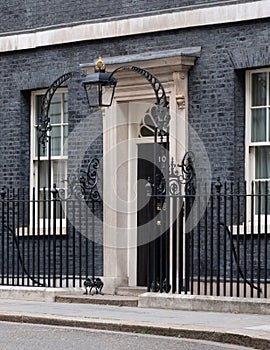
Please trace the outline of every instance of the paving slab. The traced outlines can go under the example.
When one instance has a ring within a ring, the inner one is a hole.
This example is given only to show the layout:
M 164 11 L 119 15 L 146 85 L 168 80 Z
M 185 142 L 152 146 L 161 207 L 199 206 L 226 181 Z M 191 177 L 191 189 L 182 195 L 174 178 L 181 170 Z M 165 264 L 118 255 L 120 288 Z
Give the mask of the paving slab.
M 100 329 L 116 331 L 123 331 L 147 333 L 162 335 L 182 337 L 215 341 L 232 344 L 252 347 L 257 349 L 266 350 L 270 350 L 270 315 L 265 315 L 190 311 L 157 309 L 126 307 L 122 307 L 107 305 L 103 305 L 72 303 L 61 303 L 14 300 L 0 300 L 0 320 L 5 321 L 44 324 Z

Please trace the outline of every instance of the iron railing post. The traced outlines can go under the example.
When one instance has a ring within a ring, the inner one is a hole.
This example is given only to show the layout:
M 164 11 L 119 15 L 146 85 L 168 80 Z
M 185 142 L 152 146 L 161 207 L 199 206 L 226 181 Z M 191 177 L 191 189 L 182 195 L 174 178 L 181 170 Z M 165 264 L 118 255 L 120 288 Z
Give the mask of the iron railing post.
M 217 231 L 217 241 L 216 245 L 217 253 L 217 274 L 216 279 L 217 277 L 216 283 L 217 293 L 216 291 L 217 296 L 220 296 L 220 227 L 221 221 L 220 221 L 221 201 L 221 189 L 222 185 L 220 181 L 220 179 L 218 176 L 217 181 L 215 184 L 217 199 L 217 227 L 216 225 Z

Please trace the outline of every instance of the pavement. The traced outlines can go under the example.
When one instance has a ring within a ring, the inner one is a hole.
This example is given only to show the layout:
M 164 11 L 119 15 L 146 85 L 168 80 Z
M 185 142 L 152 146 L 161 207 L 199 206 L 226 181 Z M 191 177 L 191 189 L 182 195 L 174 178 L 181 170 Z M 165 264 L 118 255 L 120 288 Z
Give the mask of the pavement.
M 199 339 L 244 346 L 264 350 L 270 350 L 270 315 L 260 314 L 251 314 L 245 313 L 194 311 L 136 307 L 132 306 L 116 306 L 111 304 L 110 300 L 117 300 L 118 296 L 83 296 L 85 302 L 66 302 L 36 301 L 24 300 L 0 299 L 0 321 L 4 321 L 61 326 L 77 327 L 117 331 L 155 334 L 162 335 L 194 339 Z M 101 304 L 93 303 L 94 298 L 103 300 L 107 298 L 107 302 Z M 88 299 L 92 303 L 87 303 Z

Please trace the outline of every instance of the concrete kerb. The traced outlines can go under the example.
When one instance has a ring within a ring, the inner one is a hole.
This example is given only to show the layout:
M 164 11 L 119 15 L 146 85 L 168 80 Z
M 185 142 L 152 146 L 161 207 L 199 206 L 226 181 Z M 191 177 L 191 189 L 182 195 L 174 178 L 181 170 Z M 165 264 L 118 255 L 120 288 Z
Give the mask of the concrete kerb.
M 180 295 L 175 294 L 145 293 L 138 296 L 138 307 L 147 308 L 169 309 L 178 310 L 196 311 L 219 312 L 238 313 L 251 314 L 270 315 L 270 299 L 229 297 L 224 297 L 204 296 L 180 294 Z
M 169 336 L 193 339 L 198 339 L 244 346 L 250 347 L 262 350 L 266 350 L 270 349 L 270 337 L 266 336 L 255 329 L 229 328 L 210 326 L 205 323 L 204 325 L 188 324 L 162 323 L 157 324 L 150 321 L 128 321 L 121 319 L 114 320 L 105 318 L 102 319 L 88 316 L 71 316 L 55 315 L 54 313 L 45 315 L 41 313 L 34 314 L 22 311 L 15 312 L 3 311 L 0 314 L 0 321 L 72 327 L 76 327 L 114 331 L 130 332 L 148 334 Z M 270 315 L 270 301 L 266 299 L 225 297 L 200 296 L 190 295 L 176 295 L 161 293 L 145 293 L 138 296 L 138 301 L 139 307 L 144 308 L 171 309 L 175 310 L 238 313 L 265 315 Z M 4 299 L 42 301 L 47 301 L 54 302 L 57 296 L 66 295 L 74 298 L 88 299 L 92 302 L 94 298 L 105 299 L 103 304 L 110 305 L 110 301 L 119 297 L 114 295 L 82 296 L 83 290 L 80 288 L 66 288 L 20 287 L 2 286 L 0 289 L 0 298 Z
M 192 339 L 197 339 L 230 344 L 255 348 L 261 350 L 269 350 L 270 346 L 270 340 L 264 339 L 256 336 L 252 336 L 245 334 L 240 334 L 221 330 L 217 331 L 212 329 L 202 328 L 190 328 L 161 325 L 157 326 L 152 324 L 145 324 L 141 322 L 136 322 L 136 323 L 125 321 L 90 320 L 83 318 L 71 318 L 60 316 L 56 316 L 52 315 L 48 316 L 30 315 L 31 314 L 0 313 L 0 321 L 11 322 L 57 326 L 71 327 L 104 330 L 110 331 L 127 332 L 158 335 Z

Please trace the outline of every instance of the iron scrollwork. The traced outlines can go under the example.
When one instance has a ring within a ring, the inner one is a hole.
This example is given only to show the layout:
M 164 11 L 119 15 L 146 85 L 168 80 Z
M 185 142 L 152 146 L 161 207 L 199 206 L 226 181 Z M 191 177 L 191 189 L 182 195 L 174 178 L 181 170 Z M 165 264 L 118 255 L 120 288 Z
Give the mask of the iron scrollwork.
M 86 294 L 92 295 L 92 289 L 95 289 L 95 294 L 99 294 L 103 295 L 102 288 L 103 290 L 104 282 L 98 277 L 96 278 L 88 278 L 84 281 L 85 293 L 83 294 L 88 295 Z
M 164 292 L 169 293 L 171 289 L 171 285 L 168 283 L 166 277 L 163 281 L 161 287 L 160 284 L 156 279 L 156 281 L 152 281 L 150 288 L 150 292 Z
M 181 181 L 182 183 L 185 187 L 185 193 L 188 194 L 195 194 L 196 190 L 195 185 L 195 180 L 196 176 L 195 169 L 194 165 L 195 157 L 193 153 L 189 151 L 188 153 L 187 151 L 183 158 L 181 164 L 177 164 L 179 165 L 177 166 L 181 168 Z
M 192 152 L 186 152 L 180 164 L 175 163 L 173 157 L 171 160 L 169 174 L 169 195 L 181 195 L 181 190 L 183 184 L 184 186 L 184 190 L 186 194 L 194 194 L 195 192 L 194 182 L 195 176 L 194 160 L 194 156 Z M 180 167 L 181 171 L 178 170 Z
M 97 172 L 100 165 L 99 159 L 95 157 L 95 158 L 91 159 L 89 163 L 88 164 L 87 169 L 86 171 L 82 169 L 81 168 L 80 175 L 80 181 L 82 192 L 84 199 L 88 200 L 97 201 L 100 199 L 100 195 L 97 189 Z
M 194 156 L 192 152 L 186 152 L 180 164 L 175 163 L 174 159 L 172 156 L 169 168 L 168 177 L 167 181 L 163 172 L 156 175 L 157 177 L 153 185 L 150 178 L 147 179 L 147 183 L 145 187 L 148 197 L 150 197 L 153 192 L 158 196 L 164 196 L 167 194 L 173 196 L 182 195 L 182 188 L 184 185 L 184 193 L 190 195 L 195 194 L 195 177 L 196 177 L 194 165 Z
M 59 199 L 68 199 L 73 196 L 78 199 L 82 199 L 86 201 L 86 202 L 91 201 L 100 201 L 100 196 L 99 192 L 97 188 L 97 182 L 98 180 L 97 173 L 100 166 L 100 162 L 98 158 L 94 156 L 89 162 L 86 170 L 80 168 L 79 174 L 70 176 L 69 175 L 68 179 L 64 181 L 67 182 L 67 187 L 59 189 Z

